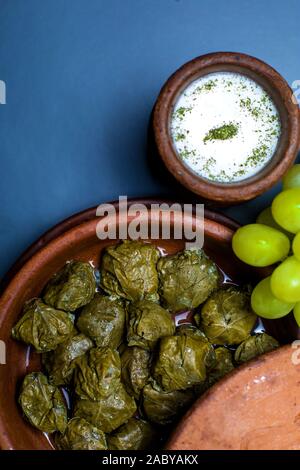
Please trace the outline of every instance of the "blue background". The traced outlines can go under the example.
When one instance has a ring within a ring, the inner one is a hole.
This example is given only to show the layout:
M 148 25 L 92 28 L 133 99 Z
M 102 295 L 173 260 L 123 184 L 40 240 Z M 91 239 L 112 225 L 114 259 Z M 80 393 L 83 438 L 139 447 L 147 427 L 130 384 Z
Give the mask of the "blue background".
M 210 51 L 229 50 L 244 52 L 257 56 L 274 66 L 290 83 L 300 78 L 299 61 L 300 53 L 299 22 L 300 0 L 272 1 L 266 0 L 0 0 L 0 79 L 7 83 L 7 104 L 0 107 L 0 276 L 4 273 L 20 253 L 43 232 L 62 219 L 76 212 L 105 201 L 116 199 L 119 195 L 138 196 L 169 195 L 169 189 L 149 170 L 146 158 L 146 137 L 149 114 L 162 84 L 173 71 L 189 59 Z M 274 191 L 241 207 L 230 208 L 225 211 L 243 222 L 251 221 L 272 196 Z

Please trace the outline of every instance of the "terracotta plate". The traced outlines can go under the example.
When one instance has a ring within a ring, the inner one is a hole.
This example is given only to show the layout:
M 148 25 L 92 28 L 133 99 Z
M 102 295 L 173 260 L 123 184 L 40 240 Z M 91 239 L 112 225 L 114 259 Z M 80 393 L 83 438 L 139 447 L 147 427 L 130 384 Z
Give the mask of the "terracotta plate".
M 10 338 L 11 329 L 21 312 L 24 302 L 32 297 L 40 295 L 42 289 L 51 276 L 64 265 L 67 260 L 74 259 L 92 261 L 95 266 L 99 265 L 102 250 L 108 245 L 117 241 L 100 241 L 96 236 L 96 226 L 100 219 L 93 208 L 71 218 L 57 226 L 46 234 L 25 253 L 12 269 L 2 284 L 2 294 L 0 300 L 0 339 L 6 343 L 7 351 L 7 365 L 0 365 L 0 448 L 5 449 L 50 449 L 51 445 L 46 436 L 35 430 L 23 420 L 16 398 L 18 387 L 25 374 L 29 371 L 40 369 L 39 355 L 28 352 L 28 348 Z M 222 270 L 230 277 L 237 280 L 249 279 L 249 272 L 233 255 L 231 249 L 231 237 L 237 224 L 223 216 L 210 212 L 205 212 L 205 248 L 208 253 L 219 265 Z M 184 240 L 158 240 L 152 241 L 168 253 L 174 253 L 184 248 Z M 160 217 L 154 211 L 148 218 L 149 224 Z M 164 202 L 149 200 L 130 201 L 133 202 L 142 202 L 148 205 L 153 202 Z M 118 224 L 123 222 L 121 217 Z

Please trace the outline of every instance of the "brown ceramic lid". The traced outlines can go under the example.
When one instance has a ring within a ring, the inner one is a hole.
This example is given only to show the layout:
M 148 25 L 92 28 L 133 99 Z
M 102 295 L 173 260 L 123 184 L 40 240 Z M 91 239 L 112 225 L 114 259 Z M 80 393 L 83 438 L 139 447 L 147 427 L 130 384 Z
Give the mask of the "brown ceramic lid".
M 203 398 L 197 401 L 180 423 L 177 429 L 168 442 L 166 448 L 172 450 L 210 450 L 300 450 L 300 354 L 289 345 L 279 349 L 247 364 L 231 373 L 207 392 Z M 293 360 L 298 364 L 294 365 Z

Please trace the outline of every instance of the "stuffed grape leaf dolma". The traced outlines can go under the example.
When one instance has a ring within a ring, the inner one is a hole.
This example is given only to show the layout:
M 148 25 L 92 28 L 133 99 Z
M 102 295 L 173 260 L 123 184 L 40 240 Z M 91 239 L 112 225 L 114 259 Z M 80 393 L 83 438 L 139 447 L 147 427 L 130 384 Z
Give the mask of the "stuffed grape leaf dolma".
M 210 370 L 205 382 L 195 387 L 195 392 L 198 396 L 202 394 L 213 385 L 223 377 L 233 370 L 234 366 L 232 360 L 232 352 L 228 349 L 224 347 L 219 347 L 215 349 L 216 361 L 215 366 Z
M 270 352 L 279 347 L 279 343 L 274 338 L 270 336 L 265 333 L 259 333 L 249 337 L 239 345 L 235 352 L 235 360 L 238 364 L 246 362 L 252 359 L 265 353 Z
M 208 341 L 205 335 L 199 328 L 194 326 L 191 324 L 182 324 L 177 327 L 176 334 L 181 336 L 184 335 L 188 336 L 195 339 L 199 339 L 201 340 Z
M 72 377 L 76 365 L 75 360 L 79 357 L 85 354 L 88 350 L 92 348 L 93 344 L 92 340 L 83 334 L 78 334 L 74 328 L 74 335 L 68 338 L 65 342 L 58 345 L 54 351 L 43 354 L 43 364 L 48 374 L 50 383 L 57 386 L 64 385 L 68 385 Z
M 215 365 L 215 355 L 213 347 L 206 339 L 200 336 L 183 334 L 179 335 L 165 337 L 161 339 L 159 347 L 158 358 L 154 367 L 154 377 L 164 390 L 168 391 L 183 390 L 194 386 L 205 381 L 207 374 L 207 370 Z
M 175 325 L 170 313 L 155 302 L 145 300 L 130 305 L 129 310 L 129 325 L 127 333 L 128 346 L 138 346 L 150 350 L 154 348 L 158 340 L 162 337 L 174 334 L 175 330 Z
M 90 302 L 95 294 L 96 286 L 96 280 L 92 266 L 88 263 L 77 261 L 68 262 L 58 273 L 56 273 L 46 286 L 43 297 L 46 304 L 59 309 L 72 312 Z
M 67 425 L 67 409 L 62 394 L 58 388 L 49 384 L 46 376 L 40 372 L 35 372 L 27 375 L 24 380 L 21 389 L 19 397 L 19 403 L 23 411 L 29 422 L 38 429 L 44 432 L 52 433 L 56 431 L 64 432 Z
M 208 297 L 218 286 L 219 274 L 216 266 L 205 254 L 202 250 L 186 250 L 182 252 L 174 255 L 164 257 L 160 259 L 157 266 L 159 277 L 159 291 L 163 302 L 163 306 L 173 312 L 195 308 L 205 301 Z
M 47 305 L 40 299 L 32 299 L 25 304 L 22 316 L 12 330 L 12 337 L 17 340 L 19 340 L 31 345 L 40 353 L 50 351 L 55 349 L 57 345 L 65 341 L 70 335 L 74 327 L 73 324 L 73 316 L 61 310 L 58 310 Z
M 150 373 L 150 353 L 146 350 L 139 347 L 128 347 L 124 349 L 121 355 L 121 372 L 122 380 L 128 392 L 138 400 L 141 391 L 146 384 L 148 380 Z
M 119 386 L 121 373 L 121 364 L 119 354 L 117 351 L 109 348 L 94 348 L 89 350 L 87 354 L 79 358 L 76 362 L 76 366 L 74 378 L 75 391 L 78 397 L 83 399 L 96 401 L 107 397 L 113 393 L 115 389 Z
M 159 253 L 155 246 L 137 241 L 125 241 L 118 245 L 108 247 L 102 258 L 101 271 L 101 286 L 108 294 L 126 299 L 130 301 L 136 301 L 144 299 L 154 300 L 158 300 L 158 276 L 156 266 L 159 257 Z
M 186 336 L 192 338 L 192 339 L 201 341 L 205 343 L 209 343 L 210 347 L 212 345 L 211 344 L 205 334 L 197 327 L 191 324 L 179 324 L 179 325 L 176 329 L 176 335 L 181 336 Z M 209 353 L 206 362 L 206 366 L 210 369 L 214 366 L 216 362 L 216 358 L 213 346 L 209 348 Z
M 256 322 L 257 318 L 251 309 L 250 302 L 250 293 L 235 287 L 231 287 L 226 289 L 221 289 L 212 294 L 203 306 L 201 312 L 201 320 L 197 314 L 194 318 L 208 338 L 213 344 L 224 345 L 238 345 L 248 337 Z
M 234 366 L 232 360 L 232 352 L 226 348 L 222 347 L 219 347 L 215 349 L 216 360 L 216 364 L 211 370 L 208 377 L 208 382 L 210 386 L 212 385 L 223 377 L 234 369 Z
M 134 398 L 127 393 L 122 383 L 120 382 L 116 389 L 108 396 L 97 401 L 82 399 L 77 400 L 75 403 L 74 415 L 80 417 L 85 418 L 86 420 L 106 433 L 109 433 L 118 428 L 134 415 L 137 409 Z
M 107 444 L 105 434 L 101 430 L 94 426 L 84 419 L 76 417 L 71 419 L 68 423 L 67 427 L 63 435 L 60 435 L 56 437 L 55 441 L 59 449 L 64 450 L 107 450 Z
M 99 294 L 96 294 L 92 301 L 84 307 L 78 319 L 77 324 L 78 329 L 89 337 L 99 346 L 103 347 L 108 346 L 112 348 L 118 348 L 122 340 L 125 326 L 125 311 L 121 302 Z
M 155 437 L 155 431 L 152 425 L 145 421 L 140 419 L 135 418 L 131 418 L 130 420 L 108 436 L 108 446 L 110 450 L 142 450 L 149 449 Z
M 142 410 L 146 416 L 151 422 L 162 425 L 166 425 L 171 423 L 181 415 L 194 400 L 194 394 L 192 390 L 178 391 L 179 390 L 168 392 L 164 391 L 157 383 L 151 382 L 144 387 L 142 397 Z

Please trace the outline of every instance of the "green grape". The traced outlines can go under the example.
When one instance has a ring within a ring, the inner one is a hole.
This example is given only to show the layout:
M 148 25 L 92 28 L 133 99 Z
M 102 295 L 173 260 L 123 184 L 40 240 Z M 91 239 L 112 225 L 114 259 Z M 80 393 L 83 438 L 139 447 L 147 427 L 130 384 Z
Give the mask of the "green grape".
M 295 306 L 293 312 L 295 319 L 299 327 L 300 327 L 300 302 L 297 302 Z
M 274 228 L 284 233 L 291 241 L 295 235 L 291 233 L 282 228 L 274 219 L 272 215 L 271 207 L 267 207 L 259 214 L 256 220 L 256 223 L 258 223 L 266 225 Z
M 289 302 L 293 303 L 300 302 L 300 263 L 295 256 L 290 256 L 277 267 L 273 272 L 271 276 L 271 280 L 270 284 L 273 295 L 283 302 Z
M 249 224 L 238 229 L 235 233 L 232 240 L 232 247 L 236 256 L 244 262 L 252 266 L 261 267 L 268 266 L 281 260 L 288 255 L 290 248 L 290 242 L 286 235 L 275 229 L 262 224 Z
M 278 224 L 286 230 L 293 233 L 297 233 L 300 229 L 300 188 L 291 188 L 293 189 L 288 189 L 278 194 L 273 201 L 271 208 L 273 217 Z
M 296 164 L 290 168 L 287 172 L 283 178 L 282 183 L 283 181 L 283 188 L 284 190 L 294 188 L 300 187 L 300 164 Z
M 292 246 L 293 252 L 296 258 L 300 261 L 300 232 L 298 232 L 294 238 L 293 241 Z
M 273 294 L 271 290 L 270 283 L 270 276 L 269 276 L 258 283 L 254 289 L 251 296 L 251 305 L 254 312 L 258 315 L 264 318 L 273 319 L 279 318 L 284 316 L 288 314 L 294 308 L 294 303 L 290 303 L 284 302 L 276 298 Z

